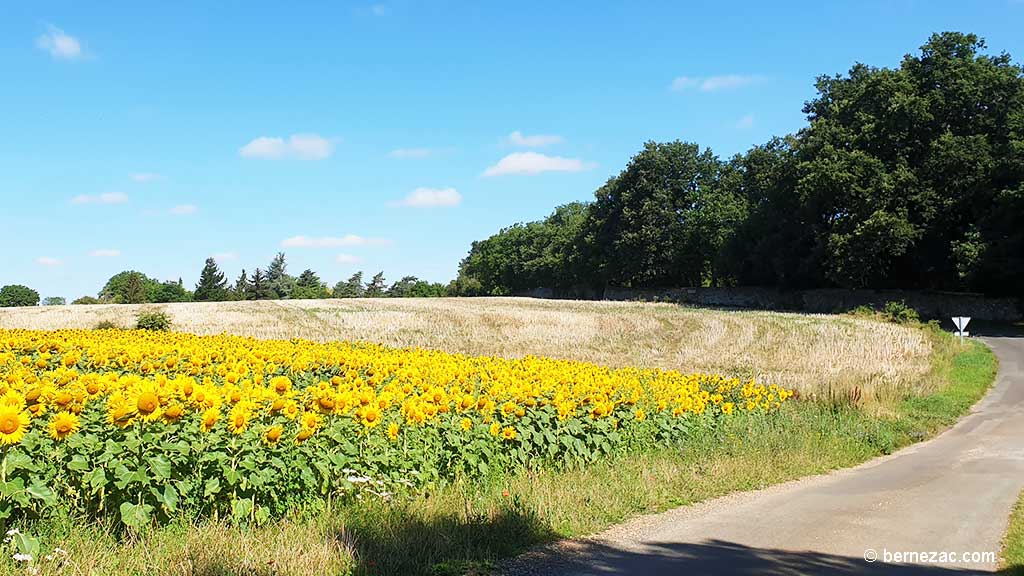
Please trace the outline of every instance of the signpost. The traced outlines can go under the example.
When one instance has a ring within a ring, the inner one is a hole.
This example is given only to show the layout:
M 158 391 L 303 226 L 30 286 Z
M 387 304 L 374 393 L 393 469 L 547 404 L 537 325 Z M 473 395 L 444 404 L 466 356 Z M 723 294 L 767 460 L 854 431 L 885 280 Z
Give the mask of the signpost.
M 957 329 L 957 334 L 960 338 L 961 345 L 963 343 L 963 339 L 965 336 L 969 336 L 969 334 L 966 330 L 967 325 L 971 319 L 970 317 L 953 317 L 952 320 Z

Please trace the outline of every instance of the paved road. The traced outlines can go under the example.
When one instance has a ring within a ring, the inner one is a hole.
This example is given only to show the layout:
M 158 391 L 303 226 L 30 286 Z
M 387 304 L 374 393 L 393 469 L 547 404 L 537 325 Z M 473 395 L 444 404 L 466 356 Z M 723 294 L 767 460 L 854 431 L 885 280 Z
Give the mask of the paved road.
M 557 574 L 561 575 L 608 574 L 892 574 L 929 575 L 986 573 L 996 569 L 994 561 L 958 561 L 942 565 L 926 563 L 866 562 L 863 557 L 868 549 L 881 556 L 887 552 L 998 552 L 1010 509 L 1024 485 L 1024 338 L 985 338 L 1001 361 L 995 387 L 954 427 L 934 439 L 850 469 L 788 483 L 758 491 L 738 494 L 628 522 L 588 540 L 564 542 L 536 550 L 513 561 L 505 570 L 510 574 Z

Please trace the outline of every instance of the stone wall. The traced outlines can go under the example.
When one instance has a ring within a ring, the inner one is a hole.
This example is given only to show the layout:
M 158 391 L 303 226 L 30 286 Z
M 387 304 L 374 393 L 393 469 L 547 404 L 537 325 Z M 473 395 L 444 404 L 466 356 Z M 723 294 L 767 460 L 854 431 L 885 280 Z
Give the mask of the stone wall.
M 800 291 L 782 291 L 765 288 L 683 288 L 650 290 L 617 288 L 609 287 L 601 294 L 583 289 L 564 291 L 538 289 L 519 295 L 541 298 L 603 299 L 607 300 L 669 302 L 700 306 L 778 310 L 792 310 L 819 313 L 843 312 L 862 305 L 880 307 L 890 301 L 903 301 L 926 319 L 945 319 L 952 316 L 969 316 L 978 320 L 1007 322 L 1024 320 L 1021 301 L 1013 298 L 993 298 L 977 294 L 890 290 L 863 290 L 823 289 Z

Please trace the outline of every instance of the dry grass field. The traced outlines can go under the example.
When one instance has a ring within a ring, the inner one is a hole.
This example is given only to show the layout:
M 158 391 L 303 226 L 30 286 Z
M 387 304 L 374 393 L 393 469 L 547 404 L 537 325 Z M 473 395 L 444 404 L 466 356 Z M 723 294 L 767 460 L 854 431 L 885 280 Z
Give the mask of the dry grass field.
M 0 327 L 41 329 L 92 328 L 104 320 L 129 328 L 141 309 L 161 309 L 171 316 L 175 330 L 200 334 L 229 333 L 270 339 L 357 340 L 377 342 L 396 347 L 422 347 L 461 353 L 511 357 L 538 355 L 587 361 L 609 366 L 635 366 L 713 372 L 749 377 L 798 389 L 805 395 L 847 394 L 858 388 L 867 404 L 886 405 L 908 393 L 926 393 L 936 384 L 929 374 L 933 341 L 920 329 L 848 316 L 809 315 L 753 311 L 728 311 L 688 308 L 670 304 L 541 300 L 513 298 L 440 299 L 363 299 L 38 307 L 0 310 Z

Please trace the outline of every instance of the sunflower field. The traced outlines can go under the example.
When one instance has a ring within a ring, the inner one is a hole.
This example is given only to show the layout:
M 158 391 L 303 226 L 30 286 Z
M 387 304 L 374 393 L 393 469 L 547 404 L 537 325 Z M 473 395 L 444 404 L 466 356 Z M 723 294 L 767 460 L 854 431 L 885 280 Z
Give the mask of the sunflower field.
M 794 394 L 786 389 L 716 375 L 633 368 L 614 369 L 578 362 L 531 357 L 512 359 L 467 356 L 420 349 L 393 349 L 367 343 L 318 343 L 300 340 L 268 341 L 225 335 L 204 337 L 178 333 L 111 330 L 32 331 L 0 329 L 0 520 L 40 516 L 55 508 L 92 517 L 114 515 L 133 528 L 181 514 L 228 516 L 241 523 L 255 523 L 333 499 L 388 495 L 395 487 L 427 488 L 457 477 L 476 477 L 526 467 L 577 466 L 613 453 L 656 444 L 683 442 L 696 428 L 713 427 L 721 418 L 769 417 Z

